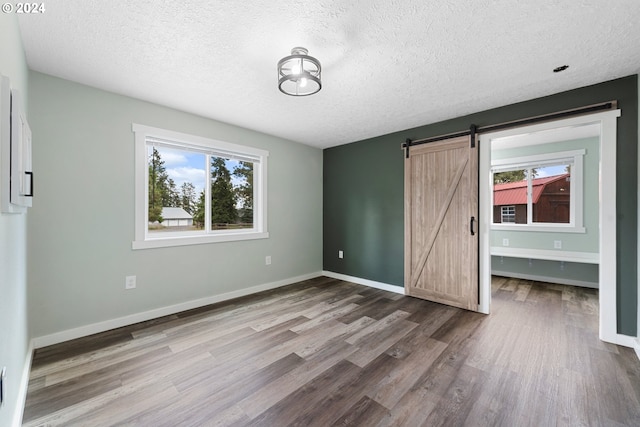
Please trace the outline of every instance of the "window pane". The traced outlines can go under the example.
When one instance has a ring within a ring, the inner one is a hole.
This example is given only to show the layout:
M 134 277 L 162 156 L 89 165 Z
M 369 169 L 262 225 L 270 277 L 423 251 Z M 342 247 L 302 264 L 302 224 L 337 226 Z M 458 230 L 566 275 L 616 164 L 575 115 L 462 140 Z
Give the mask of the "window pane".
M 536 169 L 536 177 L 532 183 L 533 196 L 532 194 L 533 218 L 533 223 L 570 223 L 570 196 L 571 198 L 570 189 L 571 165 L 566 163 L 557 165 L 543 167 Z
M 516 169 L 507 171 L 494 173 L 493 178 L 494 185 L 493 192 L 493 223 L 506 223 L 527 224 L 527 176 L 530 170 L 524 169 Z
M 254 182 L 253 177 L 254 166 L 252 162 L 227 159 L 220 157 L 211 157 L 211 230 L 219 230 L 253 228 L 254 217 L 253 212 Z
M 501 209 L 501 222 L 504 223 L 515 223 L 516 221 L 515 206 L 502 206 Z
M 149 182 L 147 206 L 148 212 L 148 232 L 157 237 L 163 233 L 188 232 L 202 230 L 204 225 L 204 206 L 205 154 L 190 151 L 151 145 L 147 145 L 148 167 Z
M 241 161 L 234 167 L 233 174 L 233 182 L 237 197 L 236 203 L 238 214 L 238 221 L 240 228 L 253 228 L 254 224 L 254 163 L 245 161 Z

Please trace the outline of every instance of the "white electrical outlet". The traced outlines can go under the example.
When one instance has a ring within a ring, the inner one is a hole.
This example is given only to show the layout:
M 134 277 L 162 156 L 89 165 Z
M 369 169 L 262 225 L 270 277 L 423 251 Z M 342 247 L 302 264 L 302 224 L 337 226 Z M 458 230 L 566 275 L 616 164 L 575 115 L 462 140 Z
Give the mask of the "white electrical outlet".
M 135 275 L 133 276 L 126 276 L 125 279 L 125 289 L 129 290 L 132 289 L 136 288 L 136 277 Z
M 554 243 L 554 249 L 562 249 L 562 241 L 560 240 L 555 240 Z
M 343 257 L 344 259 L 344 255 L 342 250 L 339 250 L 338 253 L 338 258 L 342 259 Z
M 509 246 L 509 239 L 507 238 L 503 238 L 503 242 L 502 243 L 504 247 Z
M 272 259 L 271 261 L 271 256 L 266 256 L 265 259 L 265 265 L 271 265 Z

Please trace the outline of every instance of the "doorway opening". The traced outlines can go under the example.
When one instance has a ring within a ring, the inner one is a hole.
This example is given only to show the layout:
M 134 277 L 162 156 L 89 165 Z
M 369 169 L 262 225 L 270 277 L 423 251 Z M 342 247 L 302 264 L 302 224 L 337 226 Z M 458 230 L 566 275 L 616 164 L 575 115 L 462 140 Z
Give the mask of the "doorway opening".
M 592 268 L 597 265 L 597 282 L 599 286 L 600 339 L 615 343 L 617 334 L 616 313 L 616 185 L 615 177 L 616 157 L 616 119 L 620 114 L 619 109 L 484 134 L 480 136 L 479 188 L 480 236 L 480 297 L 479 312 L 490 313 L 492 256 L 495 262 L 506 259 L 530 263 L 534 260 L 544 261 L 581 263 Z M 582 140 L 590 140 L 591 146 L 581 148 L 562 141 Z M 506 184 L 498 187 L 502 194 L 496 198 L 494 182 Z M 597 215 L 584 214 L 586 208 L 597 209 Z M 585 175 L 585 161 L 590 166 Z M 518 270 L 517 265 L 510 268 Z

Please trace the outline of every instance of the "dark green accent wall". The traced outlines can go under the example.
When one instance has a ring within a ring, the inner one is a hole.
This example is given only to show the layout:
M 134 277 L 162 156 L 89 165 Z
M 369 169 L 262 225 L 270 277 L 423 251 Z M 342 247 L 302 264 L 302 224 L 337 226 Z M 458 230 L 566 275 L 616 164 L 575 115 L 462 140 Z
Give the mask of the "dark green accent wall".
M 399 147 L 406 138 L 416 139 L 445 134 L 466 129 L 473 123 L 480 127 L 617 99 L 622 114 L 617 123 L 617 304 L 618 333 L 635 336 L 637 327 L 637 213 L 638 75 L 627 77 L 482 112 L 324 150 L 323 251 L 323 266 L 325 270 L 403 287 L 403 263 L 404 215 L 403 152 Z M 344 259 L 338 259 L 338 250 L 344 250 Z
M 324 151 L 323 186 L 324 190 L 323 209 L 323 264 L 325 270 L 341 273 L 403 287 L 404 222 L 403 155 L 398 140 L 392 137 L 385 136 L 365 141 L 332 148 Z M 338 259 L 338 250 L 344 250 L 344 259 Z

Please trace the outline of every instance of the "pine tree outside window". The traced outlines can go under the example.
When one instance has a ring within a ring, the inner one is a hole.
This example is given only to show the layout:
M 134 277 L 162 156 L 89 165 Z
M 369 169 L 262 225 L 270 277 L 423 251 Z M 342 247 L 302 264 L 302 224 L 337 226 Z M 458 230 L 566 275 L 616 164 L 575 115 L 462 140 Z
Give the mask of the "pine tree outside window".
M 268 238 L 266 215 L 266 185 L 268 152 L 250 147 L 134 124 L 136 155 L 136 218 L 135 237 L 132 247 L 137 249 L 264 238 Z

